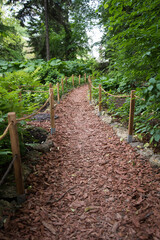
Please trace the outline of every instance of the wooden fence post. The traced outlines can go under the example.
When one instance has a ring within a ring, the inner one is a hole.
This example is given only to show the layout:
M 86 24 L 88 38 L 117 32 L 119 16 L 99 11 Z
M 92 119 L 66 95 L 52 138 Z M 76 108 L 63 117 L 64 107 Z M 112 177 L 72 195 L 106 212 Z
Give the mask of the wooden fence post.
M 54 111 L 54 99 L 53 90 L 52 86 L 51 88 L 52 84 L 50 84 L 49 92 L 50 96 L 50 112 L 51 126 L 51 133 L 52 135 L 55 131 L 55 126 Z
M 89 88 L 89 99 L 90 105 L 92 100 L 92 95 L 91 82 L 90 76 L 89 74 L 88 80 L 89 86 L 88 84 Z
M 72 82 L 74 88 L 74 75 L 72 73 Z
M 9 124 L 12 122 L 11 126 L 9 128 L 9 132 L 10 136 L 11 146 L 13 158 L 14 158 L 16 154 L 16 158 L 14 162 L 14 168 L 15 178 L 17 195 L 18 202 L 23 202 L 25 199 L 25 195 L 23 179 L 22 174 L 21 160 L 20 151 L 18 135 L 17 127 L 16 114 L 15 112 L 9 112 L 8 115 L 8 122 Z
M 59 90 L 59 83 L 57 81 L 57 99 L 58 105 L 60 103 L 60 99 Z
M 67 86 L 67 77 L 65 77 L 65 78 L 66 88 Z
M 101 84 L 99 84 L 99 116 L 101 116 L 101 105 L 102 97 L 102 93 Z
M 128 131 L 128 137 L 127 142 L 130 143 L 132 142 L 133 130 L 134 117 L 135 101 L 135 90 L 133 90 L 131 91 L 130 106 L 129 120 Z
M 80 86 L 81 75 L 79 75 L 79 84 Z
M 61 79 L 62 91 L 62 95 L 64 93 L 64 89 L 63 78 Z
M 19 100 L 21 103 L 22 99 L 22 93 L 21 86 L 19 86 L 19 91 L 20 89 L 19 96 L 20 100 Z

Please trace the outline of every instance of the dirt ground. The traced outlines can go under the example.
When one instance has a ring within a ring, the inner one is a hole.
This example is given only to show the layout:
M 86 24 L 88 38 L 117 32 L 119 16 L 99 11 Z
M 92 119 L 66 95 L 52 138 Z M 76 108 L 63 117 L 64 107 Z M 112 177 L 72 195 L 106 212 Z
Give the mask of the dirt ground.
M 93 107 L 89 105 L 87 97 L 87 85 L 72 91 L 56 108 L 56 113 L 59 117 L 56 121 L 56 132 L 51 138 L 54 142 L 54 146 L 49 153 L 42 156 L 28 180 L 28 184 L 32 187 L 27 196 L 27 200 L 15 215 L 0 233 L 0 239 L 23 240 L 96 240 L 104 239 L 123 240 L 137 240 L 141 239 L 152 240 L 160 240 L 160 170 L 150 167 L 148 162 L 134 151 L 132 147 L 124 141 L 120 141 L 111 127 L 102 122 L 100 118 L 95 115 Z M 50 122 L 47 120 L 42 122 L 33 122 L 34 125 L 50 129 Z

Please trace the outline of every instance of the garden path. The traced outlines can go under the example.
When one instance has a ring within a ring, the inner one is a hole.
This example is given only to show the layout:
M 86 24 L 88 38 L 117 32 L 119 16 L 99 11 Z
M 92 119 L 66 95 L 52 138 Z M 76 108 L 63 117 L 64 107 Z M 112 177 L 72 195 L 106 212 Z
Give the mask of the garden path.
M 158 170 L 151 168 L 148 162 L 136 153 L 132 147 L 124 141 L 120 141 L 111 127 L 107 125 L 94 113 L 94 109 L 89 103 L 87 96 L 87 86 L 83 86 L 75 89 L 56 106 L 56 113 L 59 117 L 56 121 L 56 133 L 50 137 L 54 142 L 54 146 L 49 153 L 43 155 L 30 176 L 28 182 L 32 187 L 23 206 L 12 219 L 4 231 L 0 233 L 0 239 L 25 240 L 55 240 L 90 240 L 111 239 L 116 240 L 125 239 L 130 240 L 147 239 L 160 240 L 160 216 L 159 212 L 160 208 L 160 174 Z M 42 122 L 33 122 L 34 125 L 44 127 L 49 130 L 50 126 L 49 121 L 47 120 Z

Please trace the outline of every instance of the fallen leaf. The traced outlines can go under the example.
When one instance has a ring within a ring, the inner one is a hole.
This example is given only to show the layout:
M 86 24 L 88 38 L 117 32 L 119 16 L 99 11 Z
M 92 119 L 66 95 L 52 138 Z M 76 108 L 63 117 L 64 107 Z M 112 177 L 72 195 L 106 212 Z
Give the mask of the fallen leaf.
M 145 193 L 145 189 L 144 191 L 140 186 L 139 188 L 138 186 L 137 191 L 144 193 Z
M 133 224 L 137 227 L 141 226 L 140 225 L 139 220 L 138 218 L 134 216 L 132 219 Z
M 119 222 L 115 222 L 112 228 L 112 232 L 114 232 L 114 234 L 117 230 L 119 226 Z
M 51 224 L 47 223 L 44 221 L 42 221 L 42 223 L 49 231 L 50 229 L 50 232 L 54 235 L 56 235 L 56 231 L 55 230 Z

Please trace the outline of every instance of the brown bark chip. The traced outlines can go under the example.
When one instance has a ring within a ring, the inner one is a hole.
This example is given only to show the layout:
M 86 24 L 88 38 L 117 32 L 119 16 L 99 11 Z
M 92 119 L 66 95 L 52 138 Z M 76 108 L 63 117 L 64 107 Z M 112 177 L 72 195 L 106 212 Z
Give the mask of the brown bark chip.
M 125 142 L 121 142 L 111 127 L 102 122 L 94 113 L 93 107 L 89 105 L 87 98 L 87 86 L 82 87 L 74 90 L 56 107 L 56 113 L 59 117 L 56 121 L 56 133 L 50 137 L 54 142 L 54 147 L 52 147 L 50 152 L 42 156 L 28 180 L 29 185 L 33 187 L 28 194 L 27 199 L 23 206 L 10 221 L 6 228 L 0 231 L 0 239 L 25 240 L 48 240 L 52 239 L 59 240 L 67 240 L 77 239 L 81 240 L 108 239 L 118 240 L 123 239 L 132 240 L 147 239 L 156 240 L 160 238 L 160 174 L 157 170 L 150 167 L 149 163 L 138 158 L 133 148 Z M 50 126 L 49 120 L 41 122 L 33 122 L 32 124 L 43 127 L 49 130 Z

